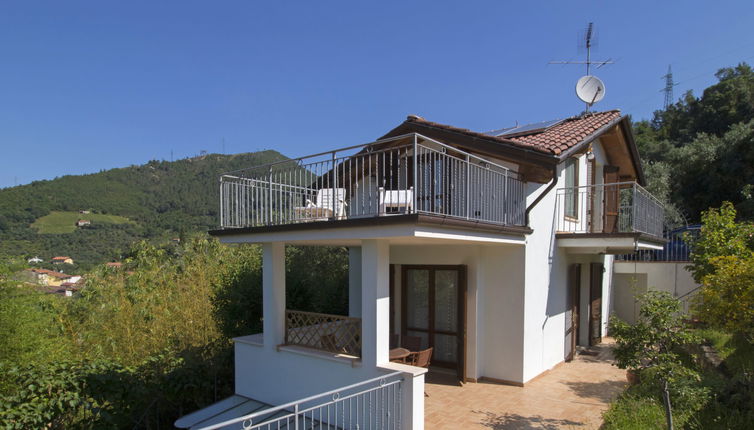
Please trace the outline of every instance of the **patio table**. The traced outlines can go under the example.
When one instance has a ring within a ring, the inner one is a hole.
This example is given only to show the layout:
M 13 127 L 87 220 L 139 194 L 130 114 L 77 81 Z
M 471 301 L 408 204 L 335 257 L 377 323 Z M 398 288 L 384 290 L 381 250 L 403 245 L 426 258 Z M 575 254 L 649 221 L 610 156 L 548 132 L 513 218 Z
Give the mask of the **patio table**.
M 389 360 L 392 361 L 402 361 L 412 353 L 407 349 L 405 348 L 395 348 L 390 350 L 389 351 Z

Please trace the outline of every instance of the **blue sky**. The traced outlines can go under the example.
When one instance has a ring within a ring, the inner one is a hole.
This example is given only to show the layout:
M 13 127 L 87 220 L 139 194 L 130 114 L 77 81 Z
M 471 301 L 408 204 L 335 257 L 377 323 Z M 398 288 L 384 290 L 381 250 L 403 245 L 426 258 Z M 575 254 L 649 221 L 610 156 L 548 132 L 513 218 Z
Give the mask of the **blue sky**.
M 126 2 L 80 1 L 4 2 L 0 22 L 0 187 L 164 159 L 190 157 L 202 151 L 221 152 L 233 153 L 273 148 L 291 157 L 371 141 L 414 113 L 436 121 L 480 131 L 578 114 L 584 106 L 574 96 L 574 84 L 584 71 L 582 67 L 547 65 L 549 60 L 584 59 L 577 47 L 578 35 L 590 21 L 595 22 L 599 40 L 592 57 L 617 61 L 595 72 L 606 83 L 606 98 L 595 107 L 600 110 L 618 108 L 638 119 L 647 118 L 662 105 L 661 78 L 671 63 L 677 83 L 676 98 L 688 89 L 698 93 L 713 82 L 716 69 L 743 61 L 754 63 L 754 4 L 750 1 L 619 2 L 597 1 L 502 2 L 384 1 L 130 1 Z

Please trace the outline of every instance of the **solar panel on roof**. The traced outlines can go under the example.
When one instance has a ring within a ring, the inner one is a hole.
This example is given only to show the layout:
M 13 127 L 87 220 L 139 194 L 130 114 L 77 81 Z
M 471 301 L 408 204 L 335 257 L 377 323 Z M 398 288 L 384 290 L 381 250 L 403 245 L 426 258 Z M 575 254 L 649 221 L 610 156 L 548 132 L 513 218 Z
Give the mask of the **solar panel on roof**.
M 547 129 L 564 121 L 562 118 L 557 120 L 552 120 L 529 124 L 495 130 L 485 133 L 497 137 L 510 137 L 520 135 L 531 134 L 543 132 Z

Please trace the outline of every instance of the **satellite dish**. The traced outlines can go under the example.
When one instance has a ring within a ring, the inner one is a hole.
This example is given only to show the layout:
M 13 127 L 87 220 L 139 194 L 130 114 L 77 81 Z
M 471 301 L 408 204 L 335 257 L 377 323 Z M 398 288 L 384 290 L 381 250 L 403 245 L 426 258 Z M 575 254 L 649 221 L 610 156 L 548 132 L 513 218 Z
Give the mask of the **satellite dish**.
M 605 87 L 603 82 L 595 76 L 587 75 L 579 79 L 576 85 L 576 93 L 579 99 L 586 103 L 590 106 L 597 102 L 601 101 L 605 95 Z

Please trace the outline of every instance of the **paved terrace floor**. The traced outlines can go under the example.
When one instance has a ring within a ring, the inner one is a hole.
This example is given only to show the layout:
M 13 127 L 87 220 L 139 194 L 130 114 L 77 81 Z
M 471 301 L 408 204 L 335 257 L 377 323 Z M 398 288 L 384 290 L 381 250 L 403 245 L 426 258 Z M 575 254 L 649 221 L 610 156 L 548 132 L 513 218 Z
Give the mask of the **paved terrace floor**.
M 581 351 L 572 362 L 562 364 L 521 387 L 517 387 L 485 382 L 465 384 L 461 386 L 449 376 L 430 371 L 425 388 L 428 395 L 425 399 L 425 426 L 428 430 L 441 429 L 490 429 L 499 430 L 540 429 L 598 429 L 602 423 L 601 415 L 608 405 L 626 386 L 625 371 L 612 366 L 611 342 L 608 338 L 602 345 Z

